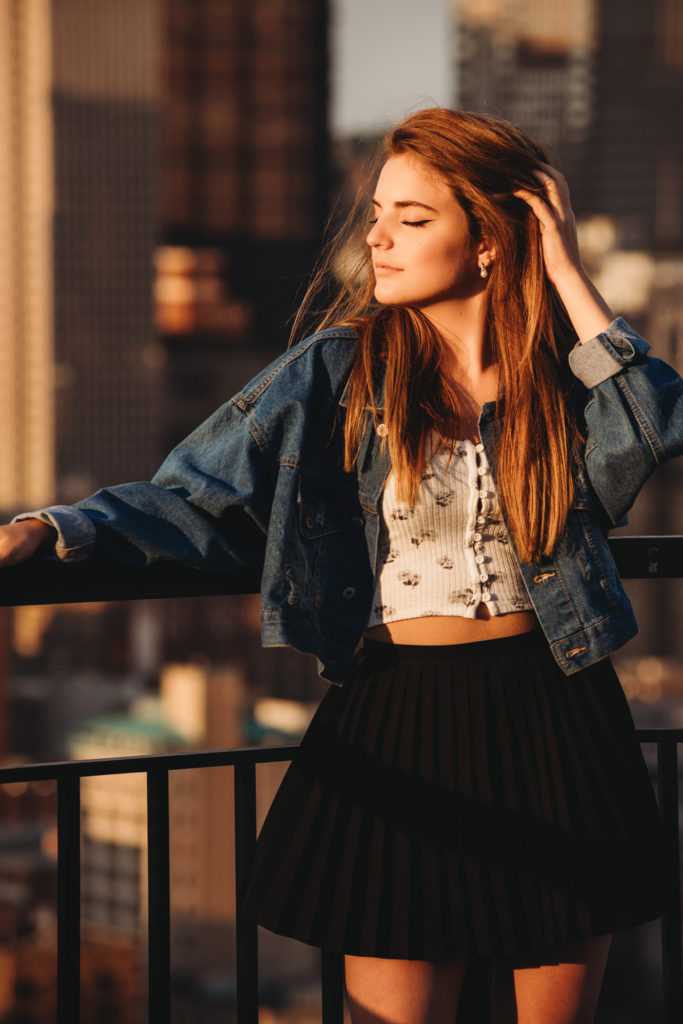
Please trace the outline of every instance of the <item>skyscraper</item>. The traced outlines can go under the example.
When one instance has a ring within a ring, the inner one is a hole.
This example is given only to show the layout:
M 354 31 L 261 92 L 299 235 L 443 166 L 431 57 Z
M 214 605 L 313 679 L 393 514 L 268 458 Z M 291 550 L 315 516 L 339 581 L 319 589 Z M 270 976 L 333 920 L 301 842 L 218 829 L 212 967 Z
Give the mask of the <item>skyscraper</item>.
M 153 348 L 151 256 L 157 225 L 155 191 L 158 163 L 159 81 L 158 0 L 125 0 L 109 8 L 79 0 L 3 0 L 0 7 L 0 218 L 4 242 L 0 260 L 0 350 L 4 359 L 0 398 L 0 446 L 4 466 L 0 484 L 0 505 L 6 509 L 74 498 L 98 484 L 151 471 L 158 449 L 158 373 L 150 354 Z
M 553 0 L 452 0 L 456 19 L 457 103 L 465 108 L 487 111 L 523 124 L 550 146 L 571 180 L 574 207 L 579 216 L 609 216 L 616 228 L 620 247 L 678 248 L 683 240 L 683 125 L 679 116 L 683 94 L 683 8 L 678 0 L 577 0 L 569 5 Z
M 159 253 L 157 289 L 159 324 L 165 348 L 168 389 L 166 444 L 172 443 L 254 374 L 270 356 L 286 347 L 289 321 L 299 292 L 312 267 L 328 208 L 327 47 L 327 0 L 273 0 L 246 4 L 239 0 L 167 0 L 164 9 L 164 47 L 161 217 L 164 247 Z
M 50 6 L 48 0 L 2 0 L 0 7 L 0 235 L 4 241 L 0 249 L 0 352 L 2 363 L 0 378 L 0 507 L 9 508 L 21 503 L 39 504 L 53 497 L 55 470 L 52 441 L 53 423 L 53 379 L 52 264 L 51 237 L 53 195 L 50 90 Z
M 616 226 L 621 247 L 679 251 L 683 243 L 683 125 L 680 114 L 683 98 L 683 8 L 678 0 L 654 0 L 648 4 L 633 0 L 598 0 L 597 6 L 598 44 L 593 64 L 594 93 L 587 148 L 575 181 L 576 209 L 583 215 L 599 213 L 612 218 Z
M 567 164 L 574 166 L 585 152 L 593 95 L 593 66 L 596 44 L 596 0 L 575 0 L 570 4 L 554 0 L 453 0 L 456 23 L 456 99 L 458 106 L 506 117 L 525 126 L 544 141 Z

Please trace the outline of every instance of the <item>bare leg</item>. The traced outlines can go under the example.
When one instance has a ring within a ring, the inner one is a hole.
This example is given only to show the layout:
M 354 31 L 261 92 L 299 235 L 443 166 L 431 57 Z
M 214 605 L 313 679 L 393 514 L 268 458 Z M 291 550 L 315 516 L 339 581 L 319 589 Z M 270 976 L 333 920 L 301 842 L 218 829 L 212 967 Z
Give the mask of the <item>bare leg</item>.
M 389 959 L 346 955 L 345 961 L 347 1000 L 353 1024 L 443 1024 L 455 1024 L 457 1007 L 466 967 L 466 959 L 446 959 L 434 962 L 428 961 Z
M 514 960 L 501 958 L 495 962 L 493 980 L 493 1024 L 592 1024 L 599 996 L 611 939 L 611 935 L 595 937 L 563 946 L 549 952 L 548 962 L 526 967 L 515 966 Z

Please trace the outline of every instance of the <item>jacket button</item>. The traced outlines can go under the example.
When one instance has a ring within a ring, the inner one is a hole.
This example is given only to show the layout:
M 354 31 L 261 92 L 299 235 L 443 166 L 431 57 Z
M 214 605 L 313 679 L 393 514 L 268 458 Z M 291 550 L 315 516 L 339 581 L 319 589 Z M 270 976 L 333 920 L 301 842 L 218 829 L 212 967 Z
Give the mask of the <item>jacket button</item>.
M 583 652 L 587 649 L 584 645 L 580 647 L 576 647 L 571 649 L 566 652 L 565 656 L 570 659 Z
M 353 517 L 353 522 L 355 526 L 361 527 L 365 525 L 365 520 L 363 516 L 357 515 Z
M 354 598 L 356 594 L 355 588 L 351 587 L 352 586 L 348 586 L 343 589 L 342 594 L 343 598 L 348 600 Z
M 314 525 L 313 518 L 309 512 L 305 517 L 304 522 L 307 529 L 312 529 Z
M 556 575 L 556 571 L 548 571 L 539 574 L 533 577 L 533 581 L 536 583 L 542 583 Z

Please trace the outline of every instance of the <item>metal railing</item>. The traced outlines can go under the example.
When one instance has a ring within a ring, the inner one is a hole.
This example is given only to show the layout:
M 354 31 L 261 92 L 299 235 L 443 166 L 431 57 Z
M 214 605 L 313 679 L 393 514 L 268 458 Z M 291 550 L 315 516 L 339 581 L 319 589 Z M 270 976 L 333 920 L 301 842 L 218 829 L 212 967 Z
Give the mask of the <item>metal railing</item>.
M 256 837 L 256 805 L 255 764 L 290 761 L 296 746 L 269 747 L 113 758 L 14 766 L 0 769 L 0 783 L 55 780 L 57 788 L 58 877 L 57 898 L 57 1016 L 59 1024 L 73 1024 L 79 1020 L 80 1000 L 80 779 L 88 777 L 146 773 L 147 785 L 148 915 L 148 995 L 150 1024 L 167 1024 L 170 1020 L 170 959 L 171 939 L 170 924 L 169 771 L 233 766 L 235 797 L 235 883 L 238 908 L 251 870 Z M 258 1020 L 258 977 L 257 926 L 244 918 L 238 910 L 236 932 L 237 1019 L 240 1024 L 255 1024 Z M 339 977 L 337 992 L 327 992 L 325 1024 L 335 1024 L 342 1019 L 328 1008 L 332 1003 L 341 1005 L 341 966 L 327 955 L 322 966 L 327 978 Z
M 257 926 L 242 915 L 239 909 L 252 868 L 256 836 L 256 764 L 290 761 L 297 747 L 280 746 L 52 763 L 0 768 L 0 784 L 55 779 L 57 786 L 58 872 L 57 1000 L 59 1024 L 73 1024 L 79 1020 L 80 1000 L 80 780 L 85 777 L 146 773 L 147 783 L 148 894 L 148 1017 L 150 1024 L 167 1024 L 171 1017 L 171 970 L 169 808 L 169 771 L 230 766 L 234 767 L 236 931 L 236 1008 L 238 1024 L 258 1024 L 258 967 Z M 681 936 L 681 893 L 679 859 L 678 782 L 678 744 L 683 743 L 683 729 L 639 730 L 640 742 L 657 744 L 657 787 L 670 854 L 667 905 L 661 921 L 663 970 L 662 981 L 667 1024 L 683 1020 L 683 978 Z M 322 1024 L 343 1024 L 343 957 L 323 951 L 321 955 Z
M 147 778 L 149 1024 L 167 1024 L 171 1017 L 169 825 L 169 771 L 225 766 L 234 767 L 235 807 L 236 962 L 237 1024 L 258 1024 L 258 967 L 257 926 L 243 917 L 239 909 L 253 861 L 256 838 L 256 764 L 289 761 L 297 747 L 282 746 L 115 758 L 6 767 L 0 769 L 0 783 L 56 780 L 57 789 L 58 867 L 58 942 L 57 959 L 59 1024 L 76 1024 L 80 1015 L 80 780 L 85 777 L 145 773 Z M 176 566 L 125 568 L 94 560 L 72 567 L 39 562 L 2 571 L 0 606 L 255 592 L 259 580 L 254 572 L 222 577 Z M 683 1020 L 683 979 L 679 823 L 678 745 L 683 743 L 683 729 L 639 729 L 639 742 L 657 744 L 657 788 L 669 849 L 667 906 L 662 918 L 662 984 L 667 1024 Z M 622 575 L 633 578 L 671 578 L 683 576 L 683 537 L 620 538 L 610 542 Z M 322 1024 L 343 1024 L 343 963 L 341 955 L 321 953 Z

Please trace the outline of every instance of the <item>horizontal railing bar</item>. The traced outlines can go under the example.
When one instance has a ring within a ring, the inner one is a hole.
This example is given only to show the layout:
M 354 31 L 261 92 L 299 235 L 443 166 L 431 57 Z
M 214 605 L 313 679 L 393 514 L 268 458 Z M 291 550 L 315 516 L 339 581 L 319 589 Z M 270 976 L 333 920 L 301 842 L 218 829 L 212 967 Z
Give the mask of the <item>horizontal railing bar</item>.
M 72 761 L 35 763 L 0 767 L 0 784 L 18 782 L 25 782 L 136 773 L 162 768 L 167 771 L 209 767 L 219 767 L 253 763 L 272 763 L 291 760 L 298 748 L 297 744 L 285 745 L 192 751 L 151 755 L 142 755 Z M 683 743 L 683 727 L 671 728 L 651 728 L 637 729 L 636 733 L 640 743 L 658 743 L 664 739 L 672 743 Z
M 629 537 L 622 536 L 609 538 L 608 542 L 621 577 L 625 579 L 671 579 L 683 577 L 683 535 L 645 536 Z
M 12 606 L 90 602 L 108 600 L 115 601 L 177 597 L 208 596 L 254 593 L 260 592 L 260 570 L 256 569 L 237 571 L 233 573 L 213 573 L 172 562 L 141 566 L 121 565 L 100 557 L 93 557 L 77 563 L 63 563 L 35 558 L 18 566 L 3 568 L 0 572 L 0 606 Z
M 24 782 L 135 773 L 162 768 L 166 771 L 208 767 L 232 766 L 247 763 L 269 763 L 290 760 L 298 748 L 296 744 L 283 746 L 250 747 L 221 750 L 191 751 L 179 753 L 131 756 L 75 761 L 39 763 L 4 767 L 0 768 L 0 784 L 12 782 Z
M 175 563 L 158 563 L 148 566 L 124 566 L 97 555 L 78 563 L 62 563 L 36 558 L 17 566 L 3 568 L 0 573 L 0 606 L 12 606 L 199 596 L 213 596 L 258 593 L 260 589 L 260 568 L 245 569 L 230 573 L 213 573 Z M 683 577 L 683 536 L 652 535 L 632 537 L 611 537 L 609 543 L 621 576 L 627 579 L 658 579 Z
M 635 730 L 640 743 L 657 743 L 664 741 L 674 744 L 683 743 L 683 728 L 679 727 L 663 727 L 659 728 L 639 728 Z

